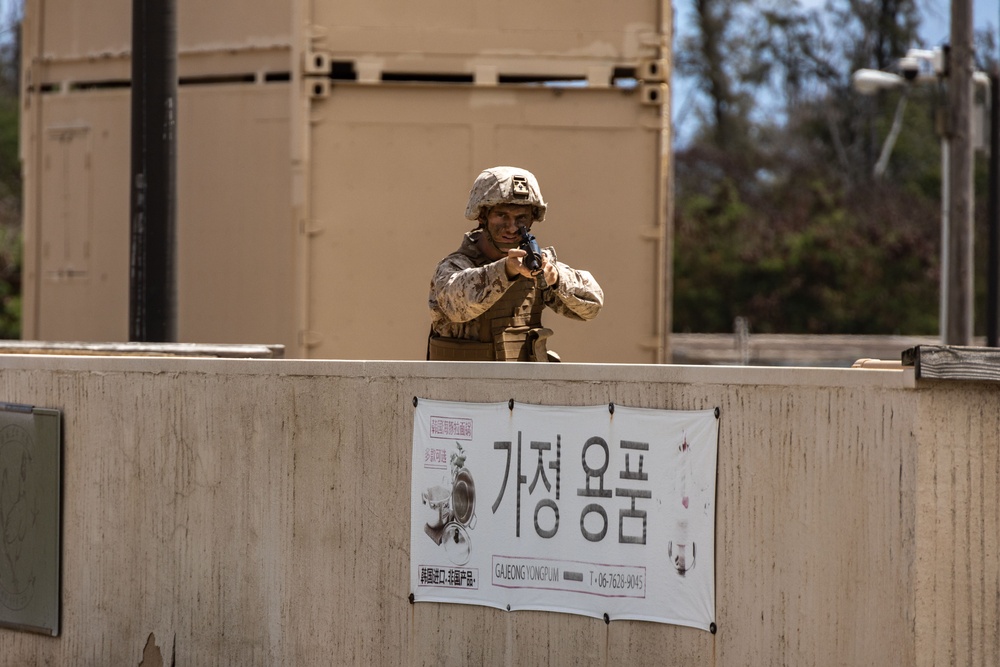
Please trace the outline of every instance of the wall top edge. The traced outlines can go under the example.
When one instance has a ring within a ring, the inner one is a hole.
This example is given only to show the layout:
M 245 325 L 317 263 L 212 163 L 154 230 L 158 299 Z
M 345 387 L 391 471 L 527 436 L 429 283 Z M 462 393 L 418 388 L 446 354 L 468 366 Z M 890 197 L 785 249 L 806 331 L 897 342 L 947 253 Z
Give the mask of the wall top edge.
M 276 377 L 315 376 L 415 379 L 498 380 L 671 383 L 709 385 L 757 385 L 913 388 L 917 386 L 912 368 L 887 369 L 629 364 L 521 364 L 497 362 L 439 362 L 390 360 L 264 359 L 90 356 L 31 354 L 5 354 L 0 357 L 0 367 L 7 371 L 106 373 L 157 373 L 234 375 L 272 375 Z

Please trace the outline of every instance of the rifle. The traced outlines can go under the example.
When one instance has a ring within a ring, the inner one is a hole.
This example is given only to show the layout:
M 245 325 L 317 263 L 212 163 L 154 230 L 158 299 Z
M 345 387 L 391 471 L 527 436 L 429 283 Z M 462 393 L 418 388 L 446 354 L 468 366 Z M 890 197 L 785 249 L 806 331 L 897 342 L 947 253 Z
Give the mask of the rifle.
M 519 232 L 522 239 L 518 247 L 527 253 L 522 260 L 524 265 L 534 274 L 537 287 L 544 290 L 547 286 L 544 276 L 541 272 L 542 266 L 542 256 L 541 251 L 536 239 L 524 225 L 519 225 Z

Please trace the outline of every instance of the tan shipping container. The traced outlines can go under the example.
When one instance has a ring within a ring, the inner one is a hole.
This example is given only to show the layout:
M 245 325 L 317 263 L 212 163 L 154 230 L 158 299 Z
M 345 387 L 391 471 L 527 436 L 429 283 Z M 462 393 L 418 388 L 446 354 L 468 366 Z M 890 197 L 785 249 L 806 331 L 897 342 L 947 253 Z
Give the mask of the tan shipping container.
M 438 1 L 416 5 L 398 2 L 178 2 L 177 236 L 179 341 L 283 344 L 290 358 L 423 359 L 429 325 L 427 290 L 434 267 L 472 225 L 462 217 L 470 185 L 480 169 L 499 164 L 518 164 L 536 173 L 551 211 L 535 230 L 541 244 L 555 246 L 561 260 L 594 273 L 606 293 L 606 308 L 594 322 L 578 323 L 550 314 L 545 321 L 557 332 L 552 345 L 568 361 L 650 363 L 669 361 L 671 234 L 669 222 L 669 5 L 659 1 L 516 3 Z M 120 342 L 128 336 L 131 3 L 126 0 L 28 0 L 25 7 L 22 142 L 25 182 L 24 339 Z

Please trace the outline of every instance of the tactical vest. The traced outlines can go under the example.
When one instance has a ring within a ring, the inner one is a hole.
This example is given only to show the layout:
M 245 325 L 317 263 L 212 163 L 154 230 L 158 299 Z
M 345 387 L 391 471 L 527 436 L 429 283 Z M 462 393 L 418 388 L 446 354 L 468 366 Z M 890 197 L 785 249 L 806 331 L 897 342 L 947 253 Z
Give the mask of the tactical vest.
M 544 305 L 540 290 L 536 289 L 534 281 L 520 276 L 501 297 L 484 313 L 477 318 L 480 322 L 479 340 L 468 340 L 440 337 L 432 334 L 429 339 L 428 360 L 467 361 L 549 361 L 545 342 L 553 330 L 541 327 L 541 315 Z

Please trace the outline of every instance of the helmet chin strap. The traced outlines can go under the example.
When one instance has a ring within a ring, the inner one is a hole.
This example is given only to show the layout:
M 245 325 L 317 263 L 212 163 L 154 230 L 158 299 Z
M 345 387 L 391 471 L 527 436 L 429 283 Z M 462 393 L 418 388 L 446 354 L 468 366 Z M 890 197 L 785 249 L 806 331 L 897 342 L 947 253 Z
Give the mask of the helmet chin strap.
M 489 242 L 496 250 L 499 254 L 505 256 L 507 255 L 507 251 L 499 247 L 494 238 L 488 226 L 485 221 L 482 221 L 480 226 L 483 231 L 486 235 Z

